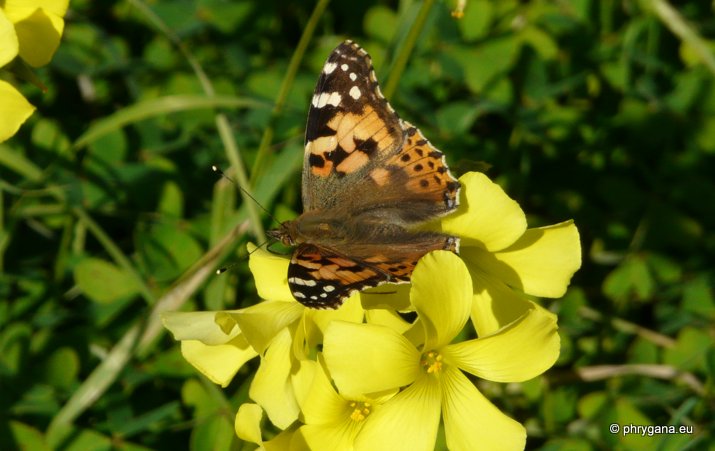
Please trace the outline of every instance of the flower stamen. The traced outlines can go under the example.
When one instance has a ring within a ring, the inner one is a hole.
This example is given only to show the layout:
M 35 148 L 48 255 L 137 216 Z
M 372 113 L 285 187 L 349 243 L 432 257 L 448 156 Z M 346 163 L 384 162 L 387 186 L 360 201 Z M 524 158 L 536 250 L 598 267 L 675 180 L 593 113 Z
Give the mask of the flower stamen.
M 351 419 L 356 422 L 360 422 L 366 419 L 371 412 L 371 404 L 368 402 L 358 402 L 352 401 L 349 405 L 353 410 L 350 416 Z
M 443 359 L 440 353 L 434 351 L 430 351 L 423 355 L 421 360 L 421 364 L 428 374 L 434 374 L 441 371 L 443 363 Z

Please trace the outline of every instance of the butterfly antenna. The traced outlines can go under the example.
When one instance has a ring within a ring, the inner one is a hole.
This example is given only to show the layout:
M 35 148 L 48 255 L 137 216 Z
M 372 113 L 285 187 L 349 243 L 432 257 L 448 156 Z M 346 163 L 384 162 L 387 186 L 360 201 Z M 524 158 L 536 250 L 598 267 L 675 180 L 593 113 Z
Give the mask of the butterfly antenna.
M 216 274 L 219 275 L 238 265 L 239 262 L 235 262 L 223 267 L 222 267 L 216 270 Z M 266 240 L 260 244 L 253 250 L 248 253 L 247 256 L 251 256 L 250 255 L 258 250 L 263 247 L 270 244 L 272 240 Z
M 212 170 L 217 173 L 222 177 L 234 184 L 238 188 L 258 205 L 272 220 L 278 224 L 283 224 L 275 218 L 249 191 L 245 189 L 233 179 L 225 174 L 220 168 L 215 165 L 212 165 Z

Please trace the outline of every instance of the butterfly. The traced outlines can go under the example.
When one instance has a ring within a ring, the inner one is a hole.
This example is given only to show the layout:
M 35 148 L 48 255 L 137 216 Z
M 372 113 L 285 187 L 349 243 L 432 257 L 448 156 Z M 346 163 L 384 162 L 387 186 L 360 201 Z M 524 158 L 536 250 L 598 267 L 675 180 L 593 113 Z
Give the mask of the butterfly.
M 447 167 L 443 153 L 431 145 L 418 129 L 400 118 L 381 93 L 369 54 L 354 42 L 347 40 L 332 51 L 322 70 L 310 104 L 306 129 L 302 185 L 303 213 L 296 219 L 282 223 L 280 228 L 268 232 L 269 236 L 295 248 L 289 264 L 287 278 L 290 290 L 297 301 L 310 308 L 337 309 L 353 292 L 387 283 L 408 283 L 419 258 L 430 251 L 443 249 L 458 252 L 459 238 L 434 232 L 415 230 L 419 225 L 454 211 L 458 205 L 460 186 Z

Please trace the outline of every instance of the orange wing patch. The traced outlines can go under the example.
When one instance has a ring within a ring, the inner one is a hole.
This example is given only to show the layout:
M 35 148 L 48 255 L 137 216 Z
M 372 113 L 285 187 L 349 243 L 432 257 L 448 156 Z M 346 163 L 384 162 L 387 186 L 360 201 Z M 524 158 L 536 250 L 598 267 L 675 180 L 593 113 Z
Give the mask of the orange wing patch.
M 311 168 L 312 174 L 321 177 L 328 177 L 334 169 L 344 174 L 352 173 L 364 167 L 370 159 L 375 157 L 374 152 L 380 153 L 393 149 L 396 144 L 396 138 L 395 134 L 375 110 L 369 105 L 365 105 L 360 113 L 349 113 L 337 111 L 331 119 L 326 124 L 329 129 L 335 131 L 334 135 L 319 137 L 307 143 L 306 152 L 310 154 Z
M 449 209 L 456 206 L 459 187 L 458 183 L 449 172 L 444 159 L 443 153 L 433 147 L 417 128 L 404 121 L 408 136 L 404 143 L 401 151 L 390 160 L 389 164 L 400 168 L 408 174 L 408 180 L 405 186 L 408 190 L 422 195 L 430 194 L 443 200 Z

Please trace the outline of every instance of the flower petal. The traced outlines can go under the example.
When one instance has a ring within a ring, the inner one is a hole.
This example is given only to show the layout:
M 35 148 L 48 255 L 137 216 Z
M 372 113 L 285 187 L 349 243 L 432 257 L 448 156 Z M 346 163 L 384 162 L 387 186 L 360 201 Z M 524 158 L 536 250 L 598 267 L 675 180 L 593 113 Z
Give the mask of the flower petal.
M 16 22 L 31 15 L 37 8 L 42 8 L 50 13 L 60 17 L 64 16 L 69 5 L 69 0 L 5 0 L 3 3 L 3 7 L 8 15 L 12 17 L 12 21 Z
M 525 298 L 524 294 L 514 291 L 502 282 L 484 274 L 476 268 L 471 267 L 470 272 L 473 281 L 474 293 L 472 305 L 471 319 L 479 337 L 487 336 L 518 319 L 532 308 L 533 303 Z
M 247 441 L 258 445 L 262 445 L 262 437 L 260 425 L 263 413 L 261 407 L 253 403 L 245 403 L 240 406 L 235 419 L 234 426 L 236 434 L 241 440 Z
M 461 331 L 469 317 L 472 300 L 472 284 L 470 275 L 462 260 L 452 252 L 444 251 L 434 251 L 421 258 L 416 266 L 412 276 L 411 300 L 423 322 L 425 329 L 425 349 L 434 349 L 449 343 Z
M 64 20 L 59 16 L 43 8 L 37 8 L 29 15 L 17 21 L 13 20 L 19 43 L 19 55 L 30 65 L 34 67 L 39 67 L 49 63 L 59 45 L 60 40 L 64 27 Z
M 366 322 L 370 324 L 380 325 L 389 327 L 401 334 L 405 333 L 412 325 L 406 321 L 395 311 L 383 309 L 373 309 L 371 310 L 365 310 L 365 316 Z
M 173 335 L 175 340 L 197 340 L 207 345 L 215 345 L 224 344 L 232 340 L 241 333 L 240 329 L 232 318 L 224 312 L 183 312 L 170 311 L 162 313 L 161 317 L 164 327 L 168 329 Z
M 333 424 L 344 420 L 350 415 L 347 412 L 347 401 L 336 392 L 327 375 L 319 363 L 312 361 L 301 362 L 301 370 L 312 371 L 313 377 L 310 387 L 303 400 L 301 407 L 304 417 L 304 423 L 309 424 Z
M 13 25 L 7 17 L 2 9 L 0 7 L 0 67 L 4 66 L 15 58 L 19 51 L 19 45 L 17 36 Z
M 364 311 L 360 302 L 360 296 L 352 295 L 337 310 L 315 309 L 305 309 L 305 315 L 308 320 L 312 320 L 322 333 L 324 332 L 328 325 L 333 321 L 337 320 L 356 323 L 362 323 L 364 315 Z
M 3 142 L 15 134 L 19 128 L 34 111 L 35 107 L 30 104 L 12 85 L 4 81 L 0 80 L 0 116 L 3 120 L 0 120 L 0 142 Z
M 297 433 L 295 429 L 291 428 L 281 432 L 270 440 L 263 442 L 263 447 L 256 450 L 257 451 L 283 451 L 287 450 L 294 451 L 311 451 L 305 443 L 301 436 Z
M 433 449 L 439 424 L 441 399 L 439 386 L 436 378 L 423 375 L 412 384 L 375 410 L 367 419 L 365 424 L 355 440 L 354 449 L 358 451 L 365 450 L 389 450 L 396 451 L 403 450 L 416 451 Z
M 249 253 L 249 268 L 254 277 L 256 287 L 258 294 L 262 299 L 271 300 L 291 301 L 295 302 L 288 286 L 287 276 L 290 259 L 284 256 L 280 256 L 269 252 L 263 249 L 257 249 L 255 245 L 250 243 L 246 246 Z
M 540 375 L 554 364 L 558 357 L 560 349 L 560 340 L 557 331 L 556 316 L 544 309 L 534 304 L 534 308 L 519 319 L 492 335 L 447 346 L 441 350 L 445 360 L 465 371 L 484 379 L 499 382 L 521 382 Z
M 478 449 L 491 450 L 524 450 L 527 433 L 522 425 L 505 415 L 483 396 L 469 380 L 456 367 L 448 366 L 440 379 L 442 391 L 442 407 L 447 445 L 450 450 L 459 451 L 470 451 Z
M 362 305 L 364 309 L 384 309 L 401 311 L 411 309 L 409 293 L 410 293 L 410 284 L 387 284 L 360 292 L 360 297 Z
M 444 233 L 459 236 L 462 240 L 462 246 L 472 246 L 477 245 L 491 251 L 501 250 L 515 242 L 523 233 L 526 229 L 526 218 L 519 204 L 507 196 L 501 187 L 490 180 L 486 175 L 475 172 L 470 172 L 463 175 L 459 180 L 462 186 L 460 193 L 460 204 L 457 211 L 441 220 L 441 228 Z
M 519 240 L 508 248 L 493 254 L 475 252 L 469 255 L 468 263 L 478 265 L 482 270 L 516 288 L 531 295 L 549 297 L 561 297 L 565 292 L 571 278 L 581 264 L 581 250 L 578 231 L 572 220 L 554 225 L 527 230 Z
M 356 293 L 347 299 L 339 309 L 333 310 L 322 310 L 303 308 L 303 316 L 296 330 L 293 340 L 294 355 L 299 359 L 311 358 L 322 343 L 325 329 L 332 321 L 339 320 L 357 323 L 361 323 L 364 316 L 359 294 Z
M 348 450 L 353 449 L 352 445 L 356 435 L 359 431 L 358 424 L 348 420 L 337 423 L 318 425 L 305 425 L 299 428 L 298 433 L 302 435 L 310 450 Z
M 328 369 L 341 394 L 345 396 L 373 393 L 400 387 L 411 383 L 420 373 L 419 361 L 420 353 L 411 343 L 393 329 L 384 326 L 333 321 L 327 328 L 324 338 L 323 352 Z
M 262 353 L 269 345 L 277 334 L 287 326 L 299 320 L 305 308 L 297 302 L 291 301 L 266 301 L 240 310 L 228 312 L 238 325 L 248 341 L 259 353 Z
M 291 336 L 288 329 L 284 328 L 274 339 L 262 359 L 249 390 L 249 396 L 264 409 L 272 423 L 281 429 L 285 429 L 298 418 L 299 410 L 297 402 L 293 392 L 290 378 L 292 365 L 291 354 Z
M 239 335 L 228 343 L 220 345 L 207 345 L 197 340 L 181 340 L 181 352 L 183 357 L 193 366 L 213 382 L 222 386 L 226 387 L 244 363 L 258 355 L 254 349 L 250 347 L 243 336 Z

